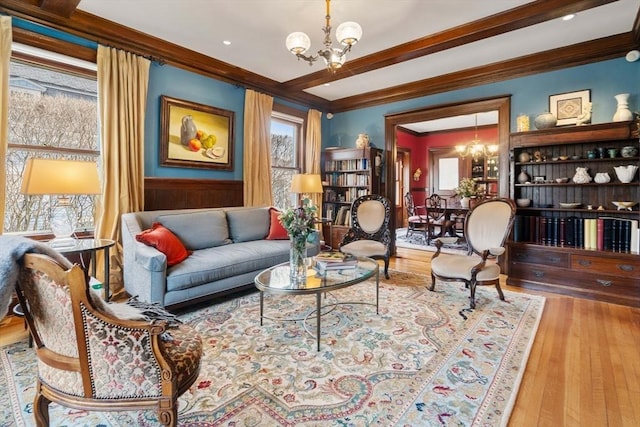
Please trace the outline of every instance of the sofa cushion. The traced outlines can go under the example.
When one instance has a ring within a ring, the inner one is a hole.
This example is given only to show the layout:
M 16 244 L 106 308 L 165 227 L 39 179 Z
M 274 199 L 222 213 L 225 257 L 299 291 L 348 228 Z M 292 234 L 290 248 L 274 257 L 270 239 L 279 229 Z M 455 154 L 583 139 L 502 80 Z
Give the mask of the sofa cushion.
M 169 214 L 158 216 L 156 220 L 176 234 L 184 244 L 187 249 L 194 250 L 224 245 L 230 243 L 228 227 L 226 215 L 223 210 L 212 210 L 208 211 L 189 213 Z
M 159 223 L 154 223 L 151 228 L 143 231 L 135 236 L 136 240 L 150 246 L 154 247 L 167 256 L 167 266 L 173 266 L 180 263 L 188 257 L 190 253 L 182 243 L 178 237 L 165 227 Z
M 269 217 L 269 212 L 267 208 L 262 208 L 233 210 L 231 209 L 226 211 L 227 219 L 229 224 L 230 236 L 234 243 L 265 239 L 269 231 L 270 220 Z
M 283 240 L 258 240 L 211 248 L 196 251 L 184 262 L 168 270 L 167 275 L 167 291 L 182 290 L 246 273 L 260 271 L 286 261 L 289 259 L 290 242 Z
M 274 208 L 269 208 L 270 220 L 270 224 L 269 233 L 266 239 L 269 240 L 276 240 L 289 239 L 287 230 L 283 227 L 278 218 L 281 212 Z

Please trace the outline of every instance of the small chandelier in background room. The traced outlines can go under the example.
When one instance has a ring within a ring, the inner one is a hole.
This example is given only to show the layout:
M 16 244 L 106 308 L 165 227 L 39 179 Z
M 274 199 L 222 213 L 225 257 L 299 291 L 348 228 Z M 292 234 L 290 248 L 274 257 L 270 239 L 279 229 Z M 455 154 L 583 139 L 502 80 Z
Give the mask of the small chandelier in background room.
M 330 0 L 326 0 L 326 24 L 322 29 L 325 35 L 323 44 L 324 48 L 319 50 L 316 55 L 305 56 L 305 54 L 311 45 L 311 41 L 308 35 L 302 32 L 294 32 L 288 35 L 286 39 L 286 48 L 300 59 L 307 61 L 311 66 L 319 57 L 323 58 L 329 70 L 333 72 L 342 67 L 346 60 L 346 53 L 350 51 L 352 46 L 360 40 L 362 35 L 362 28 L 357 22 L 345 22 L 339 25 L 336 31 L 336 39 L 345 47 L 341 48 L 332 48 L 330 16 Z
M 484 157 L 488 155 L 494 155 L 498 152 L 499 146 L 494 144 L 486 146 L 478 139 L 477 130 L 477 113 L 475 116 L 475 135 L 474 139 L 465 145 L 456 145 L 455 148 L 457 153 L 463 158 L 469 155 L 475 160 L 477 161 L 480 157 Z

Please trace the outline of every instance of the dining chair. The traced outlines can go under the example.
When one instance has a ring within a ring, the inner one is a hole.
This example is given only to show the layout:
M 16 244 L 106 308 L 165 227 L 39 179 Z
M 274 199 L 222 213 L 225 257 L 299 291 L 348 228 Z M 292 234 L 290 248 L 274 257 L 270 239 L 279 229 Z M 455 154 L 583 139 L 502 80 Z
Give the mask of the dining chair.
M 437 194 L 433 194 L 426 198 L 424 203 L 427 220 L 425 230 L 425 236 L 426 244 L 429 245 L 434 237 L 439 237 L 444 236 L 445 232 L 449 231 L 452 225 L 452 223 L 448 217 L 449 213 L 447 210 L 447 200 L 439 195 Z
M 424 206 L 415 206 L 413 195 L 409 192 L 407 192 L 404 197 L 405 199 L 405 204 L 407 215 L 407 220 L 408 226 L 406 234 L 406 237 L 408 237 L 415 231 L 420 231 L 424 233 L 426 229 L 427 225 L 427 216 L 425 211 Z

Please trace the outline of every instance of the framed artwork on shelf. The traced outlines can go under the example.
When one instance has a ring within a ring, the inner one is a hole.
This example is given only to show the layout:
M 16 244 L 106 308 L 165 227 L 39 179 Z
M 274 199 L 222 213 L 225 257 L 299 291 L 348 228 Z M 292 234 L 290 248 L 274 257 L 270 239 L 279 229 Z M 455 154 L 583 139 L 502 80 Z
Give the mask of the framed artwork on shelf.
M 579 117 L 585 109 L 589 107 L 591 92 L 589 89 L 584 90 L 553 95 L 549 95 L 549 112 L 555 115 L 557 119 L 557 126 L 570 125 L 576 125 Z
M 229 170 L 233 170 L 234 138 L 234 112 L 210 106 L 173 98 L 161 95 L 160 166 Z

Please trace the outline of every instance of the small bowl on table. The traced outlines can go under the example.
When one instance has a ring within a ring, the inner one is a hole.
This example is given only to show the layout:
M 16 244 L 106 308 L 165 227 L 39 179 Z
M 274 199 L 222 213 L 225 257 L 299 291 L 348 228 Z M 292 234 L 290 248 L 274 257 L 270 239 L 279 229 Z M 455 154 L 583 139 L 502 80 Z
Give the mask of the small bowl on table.
M 519 207 L 529 207 L 531 204 L 531 199 L 525 198 L 518 198 L 520 199 L 516 199 L 516 205 Z
M 569 179 L 568 177 L 560 177 L 562 178 L 557 178 L 554 180 L 558 183 L 566 183 L 570 180 Z
M 560 155 L 562 156 L 558 156 L 558 159 L 562 161 L 565 161 L 569 159 L 569 156 L 565 155 Z

